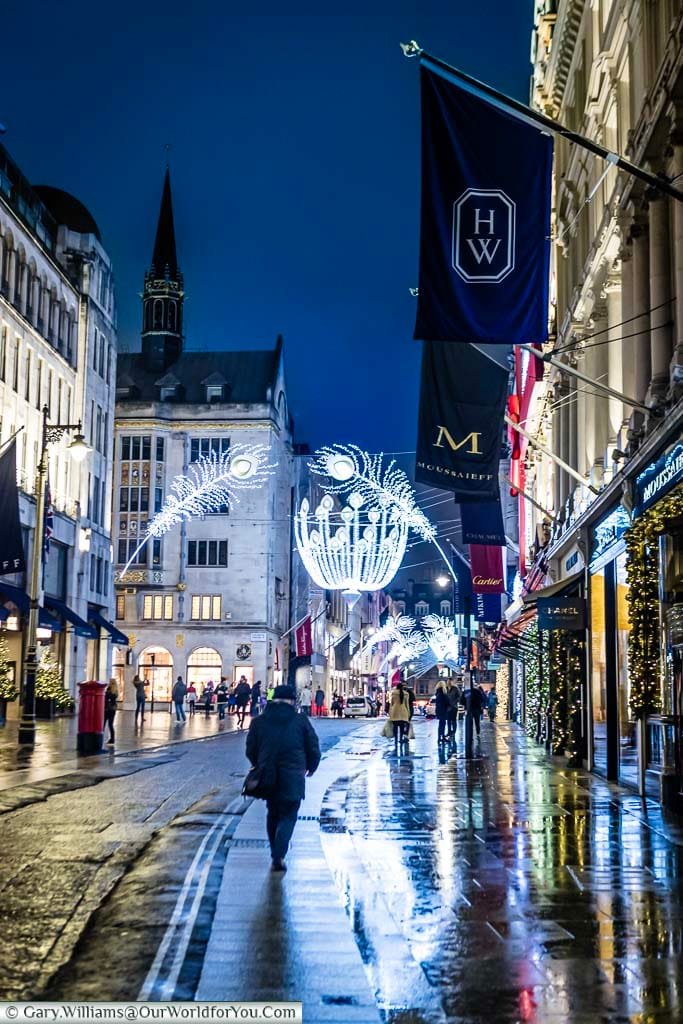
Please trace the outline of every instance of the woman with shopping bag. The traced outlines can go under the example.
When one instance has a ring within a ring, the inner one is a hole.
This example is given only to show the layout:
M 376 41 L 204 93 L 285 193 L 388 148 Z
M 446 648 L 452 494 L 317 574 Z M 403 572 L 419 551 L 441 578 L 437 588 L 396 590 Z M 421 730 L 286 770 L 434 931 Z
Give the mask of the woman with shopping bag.
M 408 692 L 400 682 L 392 694 L 389 712 L 389 720 L 384 726 L 383 734 L 394 738 L 394 752 L 398 755 L 399 741 L 402 748 L 407 742 L 410 725 L 410 705 Z

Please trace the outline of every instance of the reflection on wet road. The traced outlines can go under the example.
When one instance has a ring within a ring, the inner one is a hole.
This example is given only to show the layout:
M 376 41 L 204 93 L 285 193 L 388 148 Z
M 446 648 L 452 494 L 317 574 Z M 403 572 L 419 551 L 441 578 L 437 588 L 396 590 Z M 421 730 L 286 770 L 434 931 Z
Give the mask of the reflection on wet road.
M 682 836 L 663 822 L 657 807 L 590 777 L 551 765 L 541 750 L 512 725 L 484 726 L 480 759 L 467 763 L 455 746 L 438 758 L 434 722 L 418 726 L 410 756 L 397 758 L 385 752 L 354 778 L 341 780 L 327 792 L 320 819 L 325 853 L 343 897 L 380 1009 L 392 1020 L 506 1024 L 517 1021 L 582 1024 L 623 1021 L 655 1024 L 682 1020 L 683 957 Z

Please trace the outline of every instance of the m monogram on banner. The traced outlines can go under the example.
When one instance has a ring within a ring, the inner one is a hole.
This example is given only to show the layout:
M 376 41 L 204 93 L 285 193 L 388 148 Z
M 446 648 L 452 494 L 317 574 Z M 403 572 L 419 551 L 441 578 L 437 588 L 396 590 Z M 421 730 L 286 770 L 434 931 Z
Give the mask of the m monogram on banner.
M 551 137 L 466 90 L 424 57 L 421 64 L 422 146 L 422 183 L 419 286 L 415 338 L 420 340 L 504 344 L 537 343 L 547 340 L 552 148 Z

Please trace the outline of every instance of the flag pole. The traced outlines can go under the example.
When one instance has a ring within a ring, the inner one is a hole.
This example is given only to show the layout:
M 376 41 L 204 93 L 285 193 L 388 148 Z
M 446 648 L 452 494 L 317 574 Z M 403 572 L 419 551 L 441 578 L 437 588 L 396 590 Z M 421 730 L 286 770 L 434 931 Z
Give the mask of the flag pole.
M 522 436 L 539 451 L 549 458 L 578 482 L 583 485 L 588 487 L 594 494 L 600 493 L 593 485 L 589 484 L 581 474 L 557 455 L 543 446 L 508 416 L 506 414 L 505 419 L 506 424 Z
M 555 358 L 551 353 L 545 354 L 527 344 L 519 344 L 520 348 L 556 368 L 566 375 L 574 377 L 584 383 L 632 408 L 637 409 L 647 414 L 657 414 L 657 407 L 649 406 L 622 393 L 584 374 L 580 371 Z
M 528 121 L 533 121 L 544 130 L 560 136 L 607 161 L 627 173 L 678 201 L 683 201 L 683 192 L 676 188 L 667 177 L 656 175 L 629 161 L 625 158 L 583 135 L 568 128 L 550 117 L 503 93 L 454 67 L 420 48 L 418 43 L 412 40 L 408 43 L 400 43 L 405 57 L 419 57 L 421 63 L 426 61 L 473 89 L 492 99 Z
M 507 482 L 513 490 L 527 500 L 537 509 L 553 522 L 556 522 L 556 517 L 550 512 L 534 498 L 514 483 L 511 478 L 507 477 Z

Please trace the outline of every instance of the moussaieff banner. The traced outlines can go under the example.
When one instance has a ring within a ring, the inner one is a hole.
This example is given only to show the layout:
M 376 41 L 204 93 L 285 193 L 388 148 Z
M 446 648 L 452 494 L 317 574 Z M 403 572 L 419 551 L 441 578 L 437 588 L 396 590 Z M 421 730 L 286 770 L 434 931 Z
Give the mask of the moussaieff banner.
M 425 342 L 423 346 L 415 474 L 415 481 L 453 492 L 457 502 L 499 502 L 499 467 L 509 372 L 472 346 L 456 346 L 443 342 Z
M 465 89 L 424 58 L 421 65 L 422 153 L 421 224 L 418 307 L 414 337 L 420 340 L 504 344 L 537 343 L 547 341 L 550 237 L 552 138 L 527 122 Z

